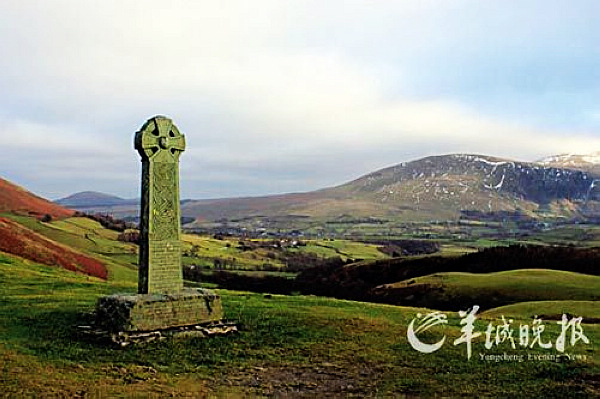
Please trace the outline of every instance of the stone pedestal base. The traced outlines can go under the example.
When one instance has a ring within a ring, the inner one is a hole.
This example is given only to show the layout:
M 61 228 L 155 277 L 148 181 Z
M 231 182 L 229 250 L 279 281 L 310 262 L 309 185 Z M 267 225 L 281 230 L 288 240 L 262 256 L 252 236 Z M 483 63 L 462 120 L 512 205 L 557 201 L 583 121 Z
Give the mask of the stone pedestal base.
M 190 289 L 171 294 L 127 295 L 115 295 L 99 298 L 96 308 L 96 327 L 113 332 L 127 332 L 152 331 L 219 321 L 223 318 L 223 314 L 220 297 L 210 291 L 202 289 Z

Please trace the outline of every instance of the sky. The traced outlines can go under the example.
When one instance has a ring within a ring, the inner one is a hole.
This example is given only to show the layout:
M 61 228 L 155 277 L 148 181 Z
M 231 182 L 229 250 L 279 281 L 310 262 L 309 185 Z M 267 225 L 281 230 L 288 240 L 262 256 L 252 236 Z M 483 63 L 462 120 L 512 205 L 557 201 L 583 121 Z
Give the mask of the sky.
M 181 1 L 1 0 L 0 11 L 0 176 L 47 198 L 57 199 L 79 191 L 99 191 L 127 198 L 139 197 L 141 163 L 132 143 L 135 132 L 153 115 L 168 115 L 187 138 L 187 148 L 180 159 L 181 198 L 219 198 L 308 191 L 340 184 L 378 169 L 427 156 L 469 152 L 532 161 L 554 154 L 600 152 L 600 1 L 417 0 L 331 0 L 325 1 L 279 0 Z

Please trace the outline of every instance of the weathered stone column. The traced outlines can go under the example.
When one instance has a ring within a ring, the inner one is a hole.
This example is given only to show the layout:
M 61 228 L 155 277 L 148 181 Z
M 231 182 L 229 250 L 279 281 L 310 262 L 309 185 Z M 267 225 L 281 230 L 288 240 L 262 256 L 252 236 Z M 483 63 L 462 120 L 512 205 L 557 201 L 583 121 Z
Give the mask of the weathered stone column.
M 142 177 L 140 223 L 140 244 L 138 286 L 138 294 L 171 293 L 183 291 L 183 282 L 181 262 L 179 176 L 179 157 L 185 149 L 185 138 L 168 117 L 156 116 L 147 121 L 135 135 L 135 148 L 142 157 Z

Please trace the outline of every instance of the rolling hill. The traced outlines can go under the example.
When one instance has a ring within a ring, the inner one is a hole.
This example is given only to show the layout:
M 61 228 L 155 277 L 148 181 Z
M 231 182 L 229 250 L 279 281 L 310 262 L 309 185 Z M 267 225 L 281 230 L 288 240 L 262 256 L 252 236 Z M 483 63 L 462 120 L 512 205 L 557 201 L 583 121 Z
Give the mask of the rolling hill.
M 0 251 L 16 255 L 35 262 L 51 266 L 58 266 L 71 271 L 75 271 L 103 279 L 107 279 L 108 273 L 105 265 L 96 259 L 76 251 L 68 246 L 60 244 L 10 219 L 6 218 L 0 217 Z
M 55 266 L 93 276 L 106 280 L 108 273 L 104 263 L 67 245 L 58 242 L 42 234 L 19 222 L 20 219 L 26 220 L 33 224 L 42 226 L 47 224 L 41 221 L 49 221 L 53 219 L 63 220 L 72 216 L 75 212 L 37 196 L 26 190 L 6 180 L 0 178 L 0 213 L 4 214 L 0 218 L 0 251 L 16 255 L 22 258 L 50 266 Z
M 56 204 L 68 207 L 72 207 L 80 209 L 84 208 L 101 207 L 107 207 L 121 205 L 127 205 L 136 204 L 140 201 L 133 199 L 124 199 L 113 195 L 91 191 L 83 191 L 55 201 Z
M 56 218 L 61 218 L 73 215 L 74 211 L 63 207 L 40 197 L 6 180 L 0 178 L 0 212 L 22 213 L 37 216 L 43 216 L 47 214 Z
M 533 301 L 561 301 L 584 300 L 599 301 L 600 277 L 564 271 L 541 269 L 522 269 L 483 274 L 456 272 L 437 273 L 400 282 L 380 286 L 375 288 L 373 292 L 392 302 L 401 303 L 412 306 L 423 306 L 444 309 L 466 308 L 472 304 L 477 304 L 483 309 L 488 309 L 515 303 Z
M 527 289 L 552 290 L 550 284 L 568 284 L 563 278 L 568 275 L 554 272 L 567 272 L 579 276 L 595 276 L 594 284 L 600 283 L 600 271 L 597 266 L 600 255 L 600 248 L 579 248 L 560 246 L 526 246 L 515 245 L 507 247 L 498 246 L 457 257 L 439 256 L 395 258 L 308 269 L 302 272 L 297 278 L 301 292 L 347 299 L 371 301 L 410 306 L 421 306 L 457 310 L 464 306 L 472 305 L 475 298 L 478 304 L 485 308 L 507 305 L 518 301 L 511 299 L 518 287 L 522 300 L 539 300 L 543 295 L 530 299 Z M 591 289 L 580 297 L 569 297 L 569 287 L 563 286 L 565 295 L 557 298 L 550 292 L 546 292 L 547 299 L 565 299 L 598 300 L 599 296 Z M 483 284 L 500 287 L 513 284 L 515 290 L 508 294 L 502 292 L 492 295 L 492 290 L 486 290 Z M 439 284 L 439 279 L 433 277 L 458 272 L 453 279 L 445 278 L 443 282 L 453 282 L 447 285 Z M 544 269 L 546 279 L 534 279 L 535 273 L 530 269 Z M 533 276 L 526 284 L 520 284 L 516 276 Z M 498 274 L 507 278 L 493 278 L 489 277 L 503 272 L 514 272 L 517 274 Z M 447 296 L 453 289 L 456 295 Z M 466 283 L 459 288 L 462 279 Z M 469 290 L 461 290 L 469 286 Z
M 463 334 L 457 313 L 447 312 L 448 324 L 433 327 L 422 335 L 431 342 L 445 335 L 448 342 L 438 351 L 428 354 L 419 353 L 407 342 L 406 329 L 423 309 L 373 304 L 302 295 L 286 296 L 219 290 L 227 315 L 244 327 L 238 335 L 213 337 L 209 339 L 168 339 L 125 348 L 104 345 L 76 334 L 77 327 L 90 320 L 89 314 L 100 296 L 124 291 L 117 281 L 99 282 L 58 269 L 45 267 L 0 253 L 0 283 L 4 290 L 0 304 L 0 385 L 6 397 L 255 397 L 563 397 L 597 397 L 600 393 L 600 352 L 597 343 L 600 338 L 600 324 L 583 324 L 589 344 L 568 345 L 568 354 L 581 360 L 559 358 L 555 361 L 481 361 L 479 354 L 501 354 L 506 351 L 512 355 L 555 355 L 556 351 L 537 347 L 512 350 L 508 341 L 486 351 L 485 336 L 473 341 L 474 357 L 468 361 L 466 345 L 451 345 Z M 554 342 L 560 331 L 558 323 L 547 321 L 543 338 Z M 551 312 L 574 309 L 568 305 L 583 303 L 569 301 L 567 306 L 552 304 Z M 518 335 L 519 324 L 531 324 L 531 318 L 524 316 L 515 320 L 513 325 Z M 504 310 L 490 321 L 497 325 L 513 312 Z M 477 331 L 484 332 L 486 320 L 477 323 Z M 135 289 L 133 276 L 129 276 L 129 289 Z M 587 301 L 590 311 L 594 312 L 596 303 Z

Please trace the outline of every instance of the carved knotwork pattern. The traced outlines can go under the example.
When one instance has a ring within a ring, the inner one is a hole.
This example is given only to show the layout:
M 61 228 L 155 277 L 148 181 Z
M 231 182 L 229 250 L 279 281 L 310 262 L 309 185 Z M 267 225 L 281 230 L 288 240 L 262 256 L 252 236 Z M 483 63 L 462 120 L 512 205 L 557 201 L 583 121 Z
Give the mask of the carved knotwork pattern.
M 142 194 L 141 203 L 140 224 L 140 228 L 143 235 L 147 238 L 148 230 L 148 219 L 147 221 L 149 206 L 149 199 L 148 195 L 150 187 L 150 177 L 148 171 L 148 164 L 146 163 L 143 168 L 142 177 Z
M 175 186 L 177 181 L 176 170 L 176 164 L 172 163 L 154 163 L 152 180 L 154 194 L 152 207 L 153 221 L 153 229 L 154 237 L 161 240 L 178 238 L 178 224 L 176 207 L 178 206 L 176 197 L 177 191 Z

